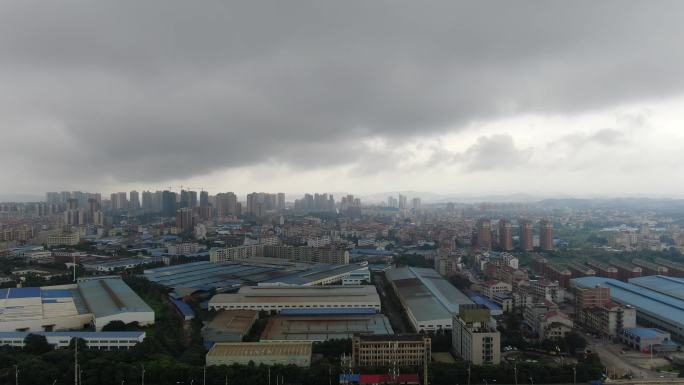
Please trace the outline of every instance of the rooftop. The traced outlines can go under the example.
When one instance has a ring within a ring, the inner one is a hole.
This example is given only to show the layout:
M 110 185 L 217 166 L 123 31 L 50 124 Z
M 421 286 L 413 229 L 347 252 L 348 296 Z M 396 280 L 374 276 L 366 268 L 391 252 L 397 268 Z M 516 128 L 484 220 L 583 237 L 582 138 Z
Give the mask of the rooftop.
M 625 333 L 640 337 L 641 338 L 654 338 L 661 337 L 665 338 L 669 336 L 669 333 L 663 331 L 659 329 L 653 328 L 625 328 L 624 331 Z
M 332 315 L 324 316 L 320 315 L 306 316 L 277 316 L 270 319 L 261 336 L 261 340 L 300 340 L 321 341 L 350 338 L 355 334 L 364 334 L 384 335 L 393 334 L 393 330 L 386 316 L 379 314 L 369 314 L 367 315 Z
M 614 279 L 599 277 L 584 277 L 571 280 L 572 284 L 582 287 L 589 288 L 600 286 L 609 287 L 612 300 L 619 303 L 633 306 L 639 311 L 664 320 L 674 325 L 680 325 L 684 324 L 684 301 L 678 298 L 657 292 L 648 288 L 635 285 L 631 283 L 625 283 Z
M 647 276 L 629 279 L 629 283 L 655 291 L 684 301 L 684 279 L 659 275 L 655 275 L 653 276 Z
M 268 342 L 247 342 L 225 343 L 215 343 L 207 354 L 207 357 L 227 356 L 240 357 L 279 356 L 294 356 L 311 355 L 312 347 L 312 343 L 304 341 L 280 342 L 270 341 Z
M 217 294 L 209 301 L 212 303 L 220 303 L 224 302 L 239 303 L 272 303 L 277 302 L 290 303 L 295 302 L 299 303 L 316 302 L 320 302 L 324 301 L 330 303 L 351 302 L 375 304 L 381 302 L 374 286 L 368 285 L 350 285 L 348 286 L 276 286 L 254 287 L 249 286 L 241 287 L 238 293 L 230 294 Z
M 452 314 L 458 313 L 460 304 L 473 304 L 473 301 L 447 281 L 433 269 L 405 267 L 391 270 L 387 272 L 388 278 L 393 281 L 399 292 L 416 320 L 420 322 L 434 320 L 451 319 Z

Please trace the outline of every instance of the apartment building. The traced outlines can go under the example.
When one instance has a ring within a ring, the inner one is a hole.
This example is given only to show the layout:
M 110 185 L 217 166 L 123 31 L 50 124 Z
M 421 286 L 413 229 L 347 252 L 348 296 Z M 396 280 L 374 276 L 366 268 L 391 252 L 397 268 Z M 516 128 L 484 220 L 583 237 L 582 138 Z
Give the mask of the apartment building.
M 491 364 L 496 365 L 500 363 L 500 333 L 493 327 L 489 324 L 491 316 L 489 309 L 482 305 L 461 305 L 459 313 L 453 317 L 452 346 L 454 351 L 459 357 L 476 365 Z
M 398 367 L 409 367 L 422 366 L 425 362 L 429 363 L 431 359 L 431 339 L 425 335 L 417 334 L 412 334 L 408 335 L 381 336 L 369 335 L 354 335 L 352 342 L 352 361 L 354 366 L 367 368 L 376 367 L 391 367 L 395 365 Z

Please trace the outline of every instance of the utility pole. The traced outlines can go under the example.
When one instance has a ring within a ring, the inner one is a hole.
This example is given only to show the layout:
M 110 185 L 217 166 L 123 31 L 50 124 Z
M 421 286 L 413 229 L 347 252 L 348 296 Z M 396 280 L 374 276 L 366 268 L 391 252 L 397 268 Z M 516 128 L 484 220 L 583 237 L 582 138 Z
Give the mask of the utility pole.
M 206 385 L 206 363 L 203 368 L 203 385 Z
M 576 383 L 576 366 L 573 366 L 573 385 L 577 384 Z
M 15 369 L 15 385 L 18 385 L 19 383 L 19 372 L 18 365 L 14 365 Z
M 141 381 L 141 385 L 144 385 L 145 381 L 145 368 L 143 364 L 142 366 L 142 370 Z
M 74 355 L 75 353 L 74 373 L 74 377 L 75 385 L 79 385 L 78 361 L 78 338 L 74 338 L 75 350 Z
M 467 371 L 468 373 L 468 379 L 467 384 L 470 385 L 471 377 L 471 368 L 469 364 Z
M 270 366 L 268 366 L 268 385 L 271 385 L 271 381 Z
M 518 385 L 517 374 L 517 363 L 514 363 L 514 377 L 515 385 Z

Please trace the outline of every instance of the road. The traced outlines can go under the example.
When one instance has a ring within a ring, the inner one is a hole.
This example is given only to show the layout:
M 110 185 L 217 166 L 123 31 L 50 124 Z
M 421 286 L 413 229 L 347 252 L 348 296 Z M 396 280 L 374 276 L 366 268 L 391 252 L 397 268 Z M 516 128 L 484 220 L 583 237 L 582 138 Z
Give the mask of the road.
M 588 348 L 599 356 L 603 365 L 607 370 L 611 378 L 620 378 L 630 373 L 637 379 L 666 379 L 672 377 L 676 377 L 676 374 L 660 372 L 646 369 L 626 360 L 626 356 L 634 356 L 633 352 L 626 355 L 620 354 L 621 347 L 607 340 L 594 338 L 582 332 L 579 333 L 588 341 Z M 636 358 L 641 358 L 641 353 L 635 353 L 639 356 Z

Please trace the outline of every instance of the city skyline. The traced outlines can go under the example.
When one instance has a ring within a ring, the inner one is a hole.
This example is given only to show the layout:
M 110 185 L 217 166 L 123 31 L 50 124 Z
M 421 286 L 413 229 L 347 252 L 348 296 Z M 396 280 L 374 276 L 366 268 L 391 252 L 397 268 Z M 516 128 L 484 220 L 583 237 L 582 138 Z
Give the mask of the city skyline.
M 534 192 L 541 195 L 684 196 L 684 188 L 670 180 L 681 175 L 679 152 L 684 140 L 680 127 L 684 121 L 684 82 L 679 74 L 684 62 L 678 40 L 684 28 L 677 18 L 684 4 L 675 1 L 659 8 L 643 2 L 583 2 L 544 4 L 522 1 L 509 4 L 436 2 L 431 5 L 349 2 L 311 7 L 304 3 L 238 4 L 210 3 L 200 7 L 182 2 L 151 4 L 145 7 L 82 2 L 45 4 L 40 12 L 24 1 L 0 4 L 0 20 L 5 29 L 0 45 L 1 120 L 4 145 L 0 158 L 5 164 L 0 194 L 38 194 L 52 189 L 117 191 L 156 190 L 169 185 L 201 186 L 210 191 L 315 191 L 321 189 L 369 194 L 390 191 L 419 190 L 447 194 L 504 194 Z

